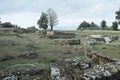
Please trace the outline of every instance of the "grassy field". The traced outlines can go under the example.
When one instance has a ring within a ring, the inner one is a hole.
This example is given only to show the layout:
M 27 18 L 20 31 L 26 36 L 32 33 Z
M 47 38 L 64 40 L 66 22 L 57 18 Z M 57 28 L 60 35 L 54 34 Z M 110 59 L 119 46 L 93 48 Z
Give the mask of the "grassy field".
M 61 45 L 58 41 L 57 39 L 53 40 L 46 38 L 48 37 L 41 38 L 38 34 L 34 33 L 33 34 L 29 34 L 23 35 L 25 37 L 21 38 L 14 35 L 10 36 L 12 35 L 7 36 L 5 35 L 0 35 L 0 57 L 2 57 L 6 55 L 7 54 L 18 58 L 16 58 L 11 60 L 0 62 L 0 70 L 1 70 L 8 67 L 9 66 L 11 66 L 17 64 L 34 63 L 40 63 L 49 64 L 49 62 L 53 60 L 57 60 L 67 57 L 72 57 L 80 55 L 84 55 L 82 54 L 81 53 L 81 49 L 80 51 L 81 46 L 71 46 Z M 20 58 L 16 57 L 20 54 L 21 54 L 29 50 L 31 47 L 35 47 L 36 52 L 37 52 L 39 57 L 34 59 L 27 59 Z M 69 52 L 71 53 L 68 53 Z
M 104 55 L 108 56 L 112 58 L 120 58 L 120 46 L 108 45 L 104 45 L 106 44 L 102 45 L 104 44 L 97 44 L 93 46 L 93 49 L 103 54 Z
M 43 37 L 37 33 L 32 33 L 20 35 L 23 37 L 19 37 L 14 34 L 10 35 L 6 35 L 0 34 L 0 56 L 1 58 L 8 54 L 15 57 L 15 59 L 13 59 L 5 61 L 0 61 L 0 71 L 1 71 L 11 66 L 19 64 L 31 64 L 38 63 L 42 64 L 49 65 L 50 62 L 54 60 L 60 60 L 66 58 L 73 58 L 77 56 L 83 56 L 84 54 L 82 48 L 86 39 L 87 35 L 94 34 L 99 34 L 103 35 L 110 36 L 116 35 L 120 37 L 120 32 L 114 31 L 93 31 L 95 30 L 90 31 L 84 30 L 86 31 L 66 31 L 64 32 L 69 32 L 77 34 L 76 39 L 81 39 L 81 45 L 70 46 L 68 45 L 61 45 L 61 43 L 57 40 L 61 40 L 59 39 L 50 39 L 46 37 Z M 120 46 L 118 44 L 120 43 L 120 39 L 116 41 L 109 44 L 110 45 L 103 44 L 99 44 L 93 45 L 93 49 L 94 49 L 99 52 L 100 52 L 104 55 L 111 56 L 109 57 L 116 58 L 120 58 Z M 34 48 L 38 54 L 39 57 L 32 59 L 27 59 L 19 57 L 17 56 L 27 51 L 33 47 L 35 47 Z M 105 47 L 105 49 L 102 48 Z M 116 44 L 118 45 L 115 45 Z

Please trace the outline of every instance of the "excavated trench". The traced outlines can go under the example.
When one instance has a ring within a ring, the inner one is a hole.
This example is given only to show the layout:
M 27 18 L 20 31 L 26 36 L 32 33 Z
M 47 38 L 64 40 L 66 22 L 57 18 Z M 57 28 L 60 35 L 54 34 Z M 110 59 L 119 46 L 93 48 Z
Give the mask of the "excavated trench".
M 120 74 L 120 60 L 116 60 L 111 58 L 107 56 L 105 56 L 98 52 L 92 49 L 92 45 L 90 44 L 86 44 L 84 48 L 84 52 L 85 56 L 89 57 L 93 62 L 98 64 L 99 65 L 94 65 L 93 69 L 89 69 L 84 71 L 83 75 L 81 80 L 120 80 L 120 76 L 119 78 Z

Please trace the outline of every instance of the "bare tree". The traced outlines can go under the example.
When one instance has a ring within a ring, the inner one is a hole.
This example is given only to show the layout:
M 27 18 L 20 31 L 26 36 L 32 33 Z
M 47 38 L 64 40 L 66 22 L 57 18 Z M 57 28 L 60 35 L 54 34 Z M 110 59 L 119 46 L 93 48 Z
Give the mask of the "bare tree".
M 53 31 L 53 27 L 57 25 L 58 23 L 58 17 L 56 13 L 53 9 L 51 9 L 51 8 L 47 10 L 48 16 L 48 20 L 50 28 L 51 26 L 51 31 Z

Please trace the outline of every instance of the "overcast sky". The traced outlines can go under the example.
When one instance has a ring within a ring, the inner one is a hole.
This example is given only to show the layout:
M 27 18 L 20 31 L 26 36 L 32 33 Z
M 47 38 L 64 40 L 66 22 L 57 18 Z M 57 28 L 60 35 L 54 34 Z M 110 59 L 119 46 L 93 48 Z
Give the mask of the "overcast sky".
M 119 10 L 120 6 L 120 0 L 0 0 L 0 13 L 1 21 L 4 22 L 10 21 L 11 23 L 16 24 L 22 27 L 26 27 L 33 26 L 39 27 L 37 25 L 37 21 L 40 17 L 42 11 L 46 12 L 49 8 L 51 8 L 55 10 L 58 16 L 59 22 L 59 24 L 54 28 L 57 29 L 73 29 L 75 30 L 81 22 L 85 20 L 89 22 L 91 22 L 93 21 L 99 25 L 102 20 L 106 20 L 107 21 L 107 25 L 111 25 L 114 20 L 115 22 L 115 11 Z

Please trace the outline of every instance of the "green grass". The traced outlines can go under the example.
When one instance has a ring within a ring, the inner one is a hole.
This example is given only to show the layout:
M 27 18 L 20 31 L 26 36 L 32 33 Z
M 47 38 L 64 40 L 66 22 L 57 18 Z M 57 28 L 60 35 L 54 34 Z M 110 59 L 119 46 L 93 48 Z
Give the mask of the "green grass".
M 93 49 L 103 54 L 104 55 L 106 55 L 112 58 L 120 58 L 120 48 L 119 47 L 111 46 L 103 44 L 95 44 L 97 45 L 93 45 Z M 104 48 L 106 49 L 103 49 Z
M 115 45 L 120 44 L 120 40 L 119 38 L 118 40 L 114 41 L 107 45 L 105 44 L 99 44 L 93 45 L 93 49 L 96 50 L 104 55 L 110 56 L 112 58 L 120 58 L 120 47 L 112 46 L 110 45 Z M 109 36 L 115 36 L 113 35 L 118 36 L 119 36 L 120 39 L 120 37 L 120 31 L 110 31 L 96 30 L 91 30 L 93 31 L 87 30 L 83 30 L 85 31 L 76 31 L 77 34 L 79 34 L 77 35 L 81 37 L 83 42 L 85 41 L 83 40 L 85 40 L 87 35 L 93 35 L 91 34 L 96 35 L 97 34 Z M 102 49 L 102 47 L 106 47 L 106 49 Z
M 51 40 L 45 37 L 43 38 L 41 38 L 38 34 L 34 33 L 24 35 L 23 34 L 24 38 L 20 38 L 15 36 L 16 35 L 0 35 L 0 41 L 9 40 L 13 41 L 15 43 L 19 45 L 11 46 L 0 46 L 0 57 L 4 56 L 4 54 L 9 54 L 13 56 L 15 56 L 16 58 L 12 60 L 4 61 L 0 61 L 0 70 L 3 70 L 8 67 L 13 65 L 20 64 L 39 63 L 43 63 L 49 65 L 49 62 L 53 60 L 59 60 L 65 58 L 71 58 L 77 56 L 84 55 L 82 49 L 81 51 L 81 47 L 83 47 L 83 43 L 87 36 L 87 35 L 92 34 L 98 34 L 105 35 L 109 36 L 116 35 L 120 36 L 120 32 L 112 31 L 100 31 L 102 30 L 97 31 L 91 30 L 93 31 L 84 30 L 86 31 L 65 31 L 68 32 L 72 32 L 76 34 L 77 35 L 76 37 L 77 39 L 80 38 L 82 43 L 81 44 L 81 45 L 74 46 L 70 46 L 62 45 L 58 42 L 57 44 L 56 40 L 57 42 L 57 39 L 53 40 Z M 120 58 L 120 52 L 119 48 L 105 45 L 99 44 L 98 45 L 94 45 L 93 48 L 98 51 L 105 55 L 107 55 L 111 57 Z M 35 46 L 35 48 L 39 56 L 38 58 L 32 59 L 28 59 L 20 58 L 16 57 L 16 56 L 20 54 L 25 52 L 26 51 L 30 48 L 30 44 L 31 46 Z M 120 40 L 113 42 L 113 44 L 118 43 L 120 42 Z M 101 47 L 102 47 L 104 46 L 107 48 L 105 49 L 101 49 Z M 65 52 L 67 51 L 71 52 L 69 53 Z
M 6 54 L 8 54 L 16 57 L 15 58 L 15 59 L 10 60 L 6 61 L 1 61 L 0 64 L 0 70 L 2 70 L 10 66 L 18 64 L 37 63 L 43 63 L 49 65 L 50 61 L 55 60 L 59 60 L 66 57 L 72 57 L 80 55 L 82 55 L 81 52 L 81 50 L 79 50 L 80 46 L 71 46 L 61 45 L 60 43 L 56 43 L 56 40 L 51 40 L 45 37 L 46 38 L 39 38 L 41 37 L 37 34 L 33 33 L 34 34 L 27 34 L 23 36 L 26 38 L 21 38 L 14 36 L 16 35 L 12 36 L 0 35 L 0 41 L 9 41 L 9 40 L 18 45 L 11 46 L 13 45 L 10 45 L 6 46 L 2 45 L 0 47 L 0 57 L 2 57 Z M 39 57 L 34 59 L 30 59 L 18 58 L 17 56 L 22 53 L 26 52 L 30 47 L 31 46 L 35 46 L 35 48 L 37 52 Z M 69 50 L 71 53 L 70 54 L 66 53 L 66 50 Z

